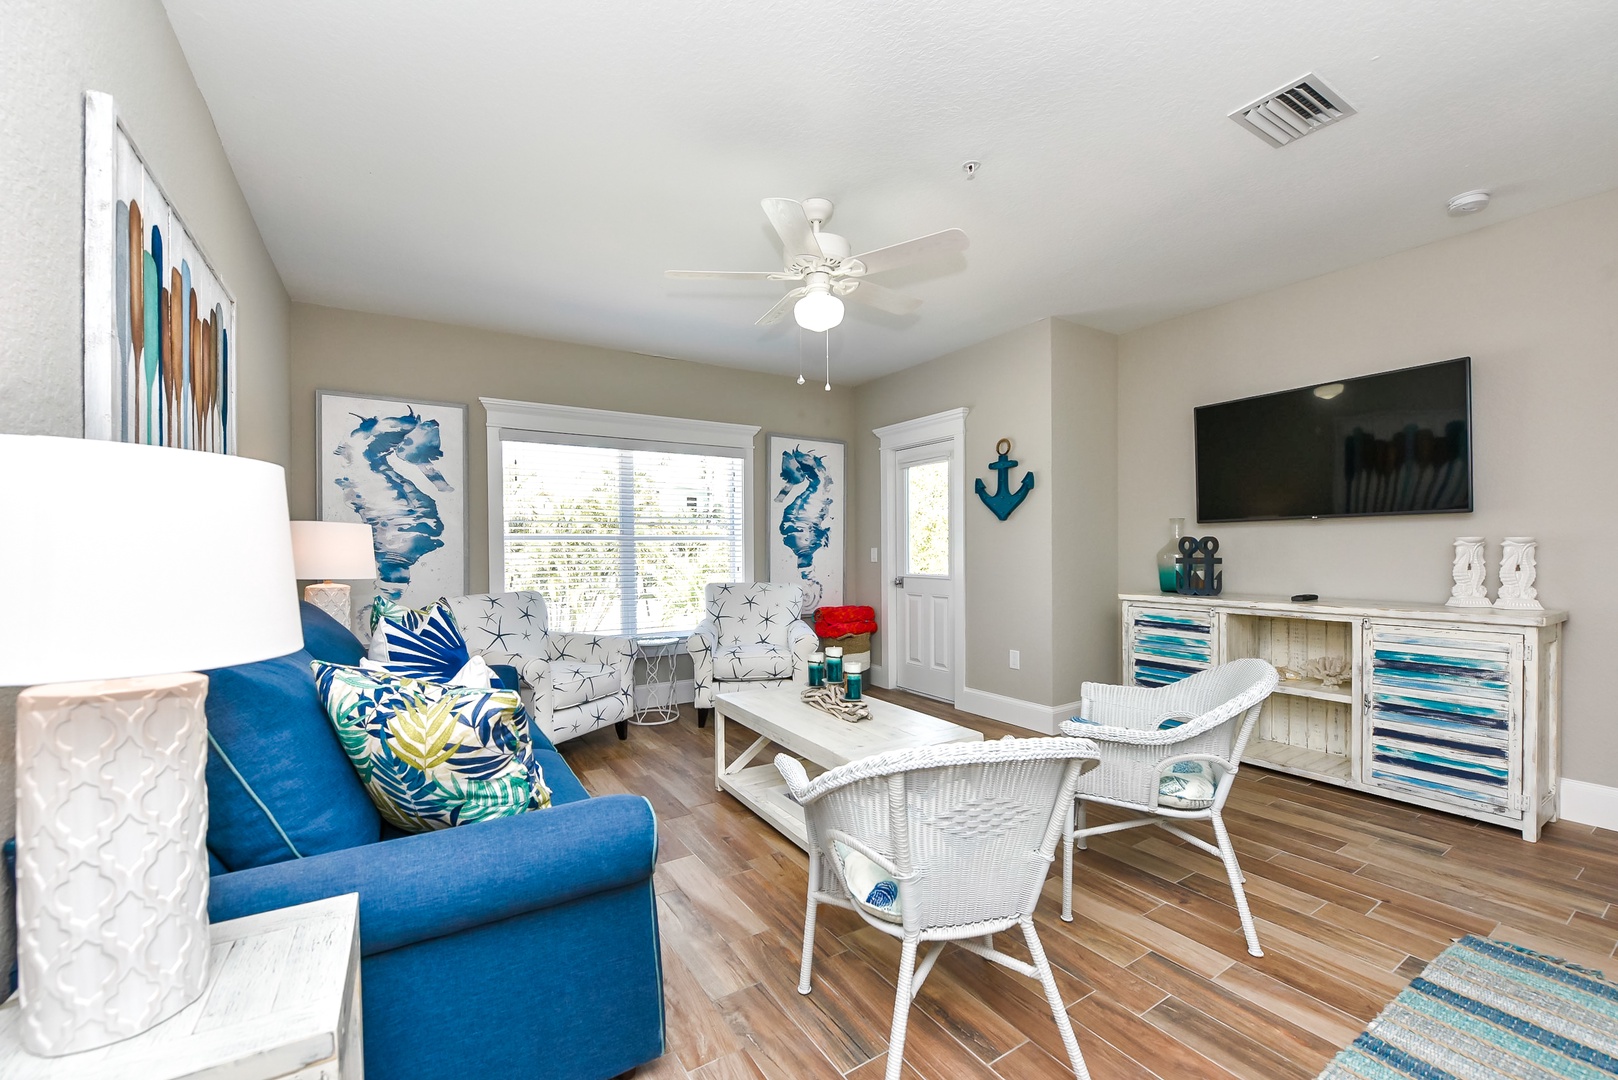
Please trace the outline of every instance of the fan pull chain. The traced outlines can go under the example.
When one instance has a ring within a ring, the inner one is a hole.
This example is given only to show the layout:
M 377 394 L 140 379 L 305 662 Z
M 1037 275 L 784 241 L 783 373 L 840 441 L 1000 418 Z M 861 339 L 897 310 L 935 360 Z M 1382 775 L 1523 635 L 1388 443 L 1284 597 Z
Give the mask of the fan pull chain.
M 806 382 L 803 373 L 803 356 L 804 352 L 803 341 L 803 331 L 800 327 L 798 330 L 799 344 L 799 372 L 797 378 L 797 384 L 801 386 Z
M 824 389 L 828 392 L 832 389 L 829 379 L 829 350 L 830 330 L 824 331 L 826 354 L 826 380 Z

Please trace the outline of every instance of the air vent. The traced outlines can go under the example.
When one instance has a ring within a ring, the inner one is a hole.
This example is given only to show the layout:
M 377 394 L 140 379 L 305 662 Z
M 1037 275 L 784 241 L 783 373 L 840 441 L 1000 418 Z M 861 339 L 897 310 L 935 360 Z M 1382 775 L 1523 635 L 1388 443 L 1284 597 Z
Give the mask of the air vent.
M 1280 147 L 1354 114 L 1356 110 L 1315 75 L 1311 74 L 1229 114 L 1231 118 L 1261 137 L 1273 146 Z

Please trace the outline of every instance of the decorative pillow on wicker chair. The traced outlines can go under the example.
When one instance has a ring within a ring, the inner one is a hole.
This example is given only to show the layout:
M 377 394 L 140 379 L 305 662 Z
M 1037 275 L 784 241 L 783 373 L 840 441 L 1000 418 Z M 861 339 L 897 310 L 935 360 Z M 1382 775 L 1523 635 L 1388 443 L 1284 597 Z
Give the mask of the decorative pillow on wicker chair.
M 446 600 L 442 598 L 422 609 L 406 609 L 380 596 L 373 604 L 371 615 L 373 627 L 369 651 L 370 659 L 390 664 L 390 671 L 402 676 L 449 682 L 470 660 L 470 650 Z
M 843 879 L 856 903 L 864 910 L 877 917 L 897 924 L 902 920 L 899 899 L 899 886 L 885 870 L 866 856 L 839 841 L 834 841 L 833 846 L 841 868 Z
M 1191 810 L 1204 809 L 1212 805 L 1219 778 L 1211 764 L 1203 761 L 1183 761 L 1175 763 L 1159 780 L 1159 805 L 1177 809 Z
M 318 694 L 344 750 L 384 820 L 406 832 L 425 832 L 550 806 L 550 792 L 533 749 L 519 695 L 515 691 L 457 687 L 315 661 L 312 665 Z

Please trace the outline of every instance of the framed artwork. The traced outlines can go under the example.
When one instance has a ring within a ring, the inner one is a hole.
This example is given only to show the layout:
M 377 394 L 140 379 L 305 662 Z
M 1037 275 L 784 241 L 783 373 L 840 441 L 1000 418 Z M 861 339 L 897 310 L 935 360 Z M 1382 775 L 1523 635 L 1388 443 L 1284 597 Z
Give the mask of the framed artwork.
M 838 440 L 770 434 L 767 439 L 767 459 L 772 497 L 769 506 L 769 572 L 772 583 L 795 582 L 805 589 L 805 612 L 824 606 L 842 605 L 843 595 L 846 487 L 844 483 L 846 446 Z
M 439 598 L 463 595 L 468 591 L 468 558 L 466 484 L 466 405 L 321 390 L 316 393 L 318 511 L 323 521 L 361 521 L 373 527 L 378 573 L 371 595 L 355 597 L 356 618 L 378 594 L 416 608 Z
M 85 437 L 230 453 L 237 451 L 237 369 L 234 298 L 149 170 L 106 93 L 85 94 L 84 343 Z

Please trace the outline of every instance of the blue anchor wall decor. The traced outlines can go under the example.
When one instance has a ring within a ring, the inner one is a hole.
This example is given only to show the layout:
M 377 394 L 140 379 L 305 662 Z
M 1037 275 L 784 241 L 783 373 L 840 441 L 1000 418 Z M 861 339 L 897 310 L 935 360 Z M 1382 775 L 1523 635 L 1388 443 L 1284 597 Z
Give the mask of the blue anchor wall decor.
M 982 479 L 975 479 L 975 492 L 983 502 L 1000 521 L 1006 521 L 1013 511 L 1019 507 L 1035 485 L 1034 474 L 1030 471 L 1025 473 L 1018 490 L 1011 491 L 1009 481 L 1009 471 L 1018 466 L 1018 462 L 1009 458 L 1012 442 L 1003 438 L 998 441 L 996 448 L 998 460 L 989 464 L 989 468 L 998 472 L 997 490 L 991 495 Z

